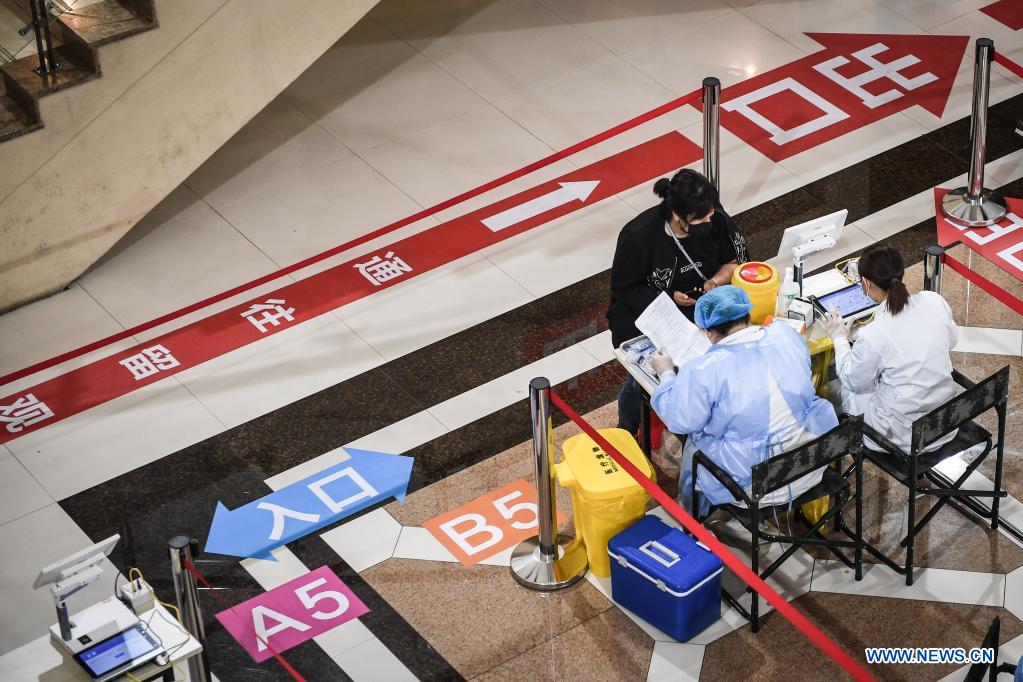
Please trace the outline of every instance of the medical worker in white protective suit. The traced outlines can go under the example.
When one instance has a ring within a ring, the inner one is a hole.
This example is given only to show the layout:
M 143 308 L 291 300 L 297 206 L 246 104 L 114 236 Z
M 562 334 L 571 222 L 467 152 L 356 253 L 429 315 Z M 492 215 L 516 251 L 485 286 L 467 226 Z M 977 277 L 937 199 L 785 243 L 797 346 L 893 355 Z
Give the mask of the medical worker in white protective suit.
M 729 284 L 712 290 L 698 299 L 694 320 L 714 345 L 703 355 L 689 360 L 675 373 L 671 358 L 659 351 L 652 360 L 661 382 L 650 398 L 655 411 L 673 433 L 690 435 L 683 451 L 680 475 L 680 496 L 687 510 L 694 512 L 691 488 L 693 453 L 702 451 L 749 492 L 752 466 L 822 435 L 839 424 L 833 406 L 816 395 L 812 384 L 809 352 L 805 340 L 788 325 L 750 326 L 751 303 L 745 291 Z M 698 476 L 699 499 L 695 510 L 703 517 L 711 505 L 734 502 L 732 495 L 702 468 Z M 824 473 L 820 468 L 761 500 L 763 506 L 787 503 L 818 483 Z
M 881 433 L 906 452 L 910 452 L 912 423 L 956 395 L 950 353 L 959 338 L 949 305 L 941 295 L 935 292 L 924 291 L 910 295 L 903 281 L 904 263 L 901 254 L 889 246 L 876 243 L 862 252 L 858 265 L 862 288 L 868 297 L 881 304 L 875 313 L 873 321 L 859 330 L 855 345 L 850 347 L 847 326 L 837 314 L 829 312 L 824 325 L 833 341 L 837 376 L 841 383 L 842 410 L 853 414 L 862 414 L 865 423 Z M 955 437 L 955 431 L 928 445 L 927 450 L 936 449 Z M 876 450 L 882 449 L 865 437 L 865 445 Z

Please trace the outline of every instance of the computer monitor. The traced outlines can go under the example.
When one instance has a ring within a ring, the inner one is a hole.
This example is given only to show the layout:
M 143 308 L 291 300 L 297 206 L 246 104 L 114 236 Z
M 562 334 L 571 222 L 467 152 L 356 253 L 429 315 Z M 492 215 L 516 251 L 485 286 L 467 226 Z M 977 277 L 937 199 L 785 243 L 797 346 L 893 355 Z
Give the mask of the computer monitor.
M 784 261 L 790 258 L 794 261 L 800 261 L 807 256 L 835 245 L 840 239 L 848 212 L 844 209 L 837 212 L 790 227 L 784 231 L 778 253 L 778 257 Z M 793 249 L 801 246 L 800 253 L 794 254 Z
M 38 575 L 33 585 L 34 589 L 62 581 L 83 570 L 99 563 L 110 554 L 121 537 L 116 534 L 102 541 L 66 557 L 42 569 Z

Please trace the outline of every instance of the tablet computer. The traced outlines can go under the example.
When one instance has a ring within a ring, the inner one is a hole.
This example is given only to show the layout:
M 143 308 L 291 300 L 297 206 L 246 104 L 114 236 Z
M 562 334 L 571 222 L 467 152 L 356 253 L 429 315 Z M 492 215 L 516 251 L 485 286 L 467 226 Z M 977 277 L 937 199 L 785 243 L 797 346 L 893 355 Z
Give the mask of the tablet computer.
M 96 680 L 105 680 L 135 669 L 151 661 L 163 652 L 163 648 L 150 633 L 145 630 L 141 624 L 135 625 L 74 655 L 75 660 Z
M 829 312 L 834 307 L 844 319 L 858 316 L 880 305 L 871 299 L 864 293 L 860 284 L 852 284 L 830 293 L 814 298 L 814 302 L 818 309 L 823 313 Z

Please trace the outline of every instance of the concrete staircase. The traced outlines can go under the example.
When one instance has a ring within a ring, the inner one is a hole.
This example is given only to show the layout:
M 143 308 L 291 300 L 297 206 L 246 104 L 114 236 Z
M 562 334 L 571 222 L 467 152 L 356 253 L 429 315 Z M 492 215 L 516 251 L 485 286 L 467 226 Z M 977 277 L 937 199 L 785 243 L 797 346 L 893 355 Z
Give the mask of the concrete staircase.
M 365 15 L 377 0 L 101 0 L 93 5 L 76 6 L 54 24 L 65 69 L 51 78 L 35 75 L 36 57 L 23 57 L 3 68 L 4 93 L 0 103 L 0 237 L 0 313 L 63 289 L 97 260 L 137 222 Z

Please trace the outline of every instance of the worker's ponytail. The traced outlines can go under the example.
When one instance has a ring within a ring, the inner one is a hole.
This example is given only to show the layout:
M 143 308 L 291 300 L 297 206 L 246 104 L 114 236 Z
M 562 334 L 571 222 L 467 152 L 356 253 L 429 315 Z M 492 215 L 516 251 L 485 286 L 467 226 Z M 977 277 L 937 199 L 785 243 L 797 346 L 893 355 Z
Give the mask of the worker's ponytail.
M 900 253 L 892 247 L 882 244 L 875 244 L 867 248 L 861 255 L 858 264 L 858 271 L 860 276 L 867 279 L 872 283 L 887 293 L 887 308 L 890 314 L 894 316 L 899 314 L 908 304 L 910 294 L 903 281 L 904 273 L 904 262 Z

